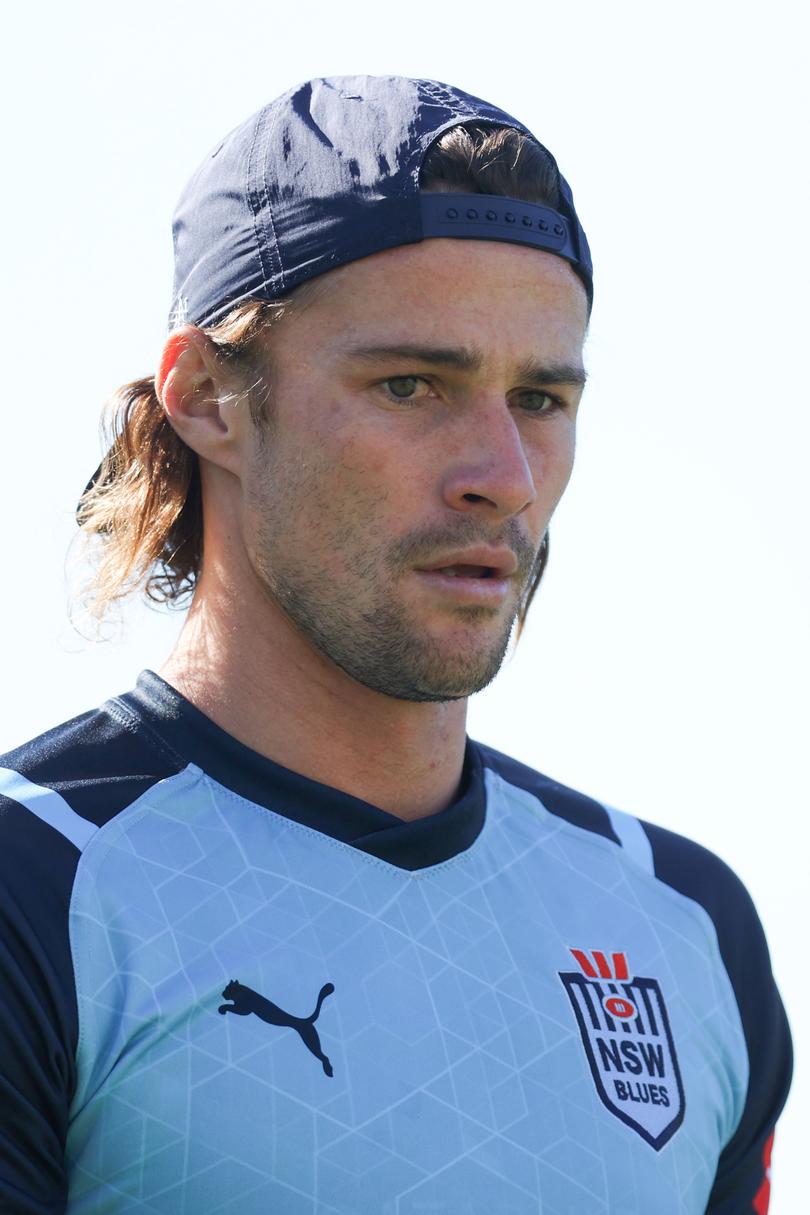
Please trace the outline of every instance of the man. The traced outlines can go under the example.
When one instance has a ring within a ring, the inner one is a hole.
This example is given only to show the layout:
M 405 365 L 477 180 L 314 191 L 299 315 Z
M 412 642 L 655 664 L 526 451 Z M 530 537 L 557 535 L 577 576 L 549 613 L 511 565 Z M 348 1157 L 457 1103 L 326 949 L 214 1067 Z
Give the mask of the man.
M 191 180 L 175 215 L 176 276 L 171 329 L 156 376 L 126 385 L 116 400 L 111 449 L 80 502 L 79 522 L 104 550 L 93 590 L 98 611 L 142 581 L 153 598 L 194 597 L 180 640 L 158 675 L 0 760 L 3 874 L 2 1209 L 24 1212 L 540 1213 L 767 1211 L 769 1143 L 790 1082 L 790 1039 L 758 918 L 743 887 L 720 861 L 688 841 L 599 804 L 465 737 L 466 698 L 492 680 L 543 573 L 548 523 L 570 476 L 592 286 L 591 259 L 567 183 L 528 129 L 494 106 L 437 82 L 355 77 L 312 81 L 285 94 L 222 141 Z

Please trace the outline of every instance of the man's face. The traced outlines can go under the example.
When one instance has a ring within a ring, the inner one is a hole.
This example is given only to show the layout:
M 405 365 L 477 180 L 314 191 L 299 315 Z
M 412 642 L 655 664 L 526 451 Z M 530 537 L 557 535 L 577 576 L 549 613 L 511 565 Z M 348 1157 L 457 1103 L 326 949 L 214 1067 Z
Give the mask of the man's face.
M 263 588 L 311 644 L 356 681 L 385 695 L 410 701 L 444 701 L 468 696 L 491 682 L 499 668 L 547 526 L 571 472 L 586 320 L 585 289 L 565 262 L 550 254 L 501 243 L 444 239 L 393 249 L 339 269 L 318 280 L 305 306 L 281 321 L 269 336 L 271 423 L 255 432 L 247 470 L 242 478 L 244 539 L 251 568 Z M 436 573 L 436 566 L 453 567 L 456 575 Z

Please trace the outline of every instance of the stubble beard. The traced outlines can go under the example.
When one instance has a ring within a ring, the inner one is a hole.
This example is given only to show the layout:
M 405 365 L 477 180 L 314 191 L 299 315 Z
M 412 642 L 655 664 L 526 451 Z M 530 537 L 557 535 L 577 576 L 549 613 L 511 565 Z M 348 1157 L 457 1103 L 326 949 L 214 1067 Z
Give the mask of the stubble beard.
M 326 658 L 358 683 L 395 700 L 422 701 L 460 700 L 486 687 L 497 675 L 509 645 L 512 619 L 502 627 L 497 638 L 488 646 L 450 654 L 427 633 L 419 631 L 399 614 L 381 606 L 347 617 L 338 605 L 321 602 L 301 586 L 292 587 L 275 577 L 271 589 L 272 596 L 301 634 Z M 493 615 L 484 609 L 472 608 L 464 612 L 465 623 L 471 629 L 492 627 L 481 617 Z
M 272 559 L 265 549 L 255 568 L 265 593 L 284 613 L 298 632 L 328 660 L 361 685 L 389 697 L 412 702 L 445 702 L 469 697 L 491 683 L 500 669 L 507 652 L 518 605 L 497 626 L 493 624 L 494 609 L 471 606 L 458 607 L 452 610 L 467 640 L 442 642 L 408 618 L 406 608 L 396 605 L 397 581 L 381 590 L 379 584 L 367 604 L 362 601 L 372 576 L 361 580 L 357 595 L 350 598 L 326 579 L 297 569 L 285 568 L 285 562 Z

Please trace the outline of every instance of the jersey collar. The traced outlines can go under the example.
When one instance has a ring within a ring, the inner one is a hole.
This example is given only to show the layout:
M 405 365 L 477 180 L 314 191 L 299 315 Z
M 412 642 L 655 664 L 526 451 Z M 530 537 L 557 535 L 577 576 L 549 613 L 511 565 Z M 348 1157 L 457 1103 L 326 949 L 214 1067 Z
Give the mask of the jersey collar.
M 290 770 L 240 743 L 196 708 L 153 671 L 143 671 L 134 690 L 119 699 L 185 763 L 193 763 L 219 783 L 248 800 L 402 868 L 413 871 L 445 862 L 472 845 L 484 825 L 486 801 L 482 759 L 475 743 L 467 738 L 460 787 L 455 801 L 441 812 L 409 822 L 351 795 Z

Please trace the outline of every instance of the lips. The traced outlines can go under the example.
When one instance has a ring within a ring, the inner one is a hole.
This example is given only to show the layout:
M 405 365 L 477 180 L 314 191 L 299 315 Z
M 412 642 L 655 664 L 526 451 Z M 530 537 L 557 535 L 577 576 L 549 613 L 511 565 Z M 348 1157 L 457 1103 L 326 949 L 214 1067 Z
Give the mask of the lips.
M 515 555 L 510 548 L 491 548 L 482 546 L 476 549 L 458 550 L 440 556 L 432 561 L 429 566 L 419 567 L 420 572 L 440 573 L 453 577 L 472 579 L 503 579 L 511 577 L 517 571 L 518 563 Z
M 433 572 L 445 574 L 449 576 L 475 578 L 485 578 L 495 576 L 492 567 L 473 565 L 457 564 L 452 566 L 442 567 L 424 572 Z
M 515 553 L 506 546 L 479 546 L 475 548 L 449 551 L 433 559 L 429 565 L 415 571 L 416 575 L 436 606 L 443 610 L 474 607 L 487 609 L 490 613 L 499 614 L 514 597 L 514 576 L 517 572 L 518 562 Z

